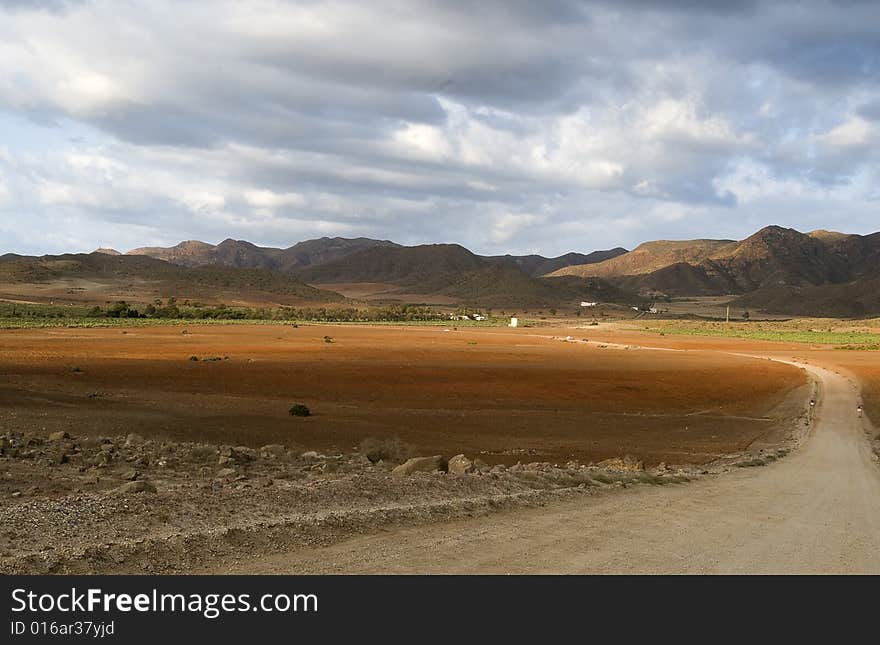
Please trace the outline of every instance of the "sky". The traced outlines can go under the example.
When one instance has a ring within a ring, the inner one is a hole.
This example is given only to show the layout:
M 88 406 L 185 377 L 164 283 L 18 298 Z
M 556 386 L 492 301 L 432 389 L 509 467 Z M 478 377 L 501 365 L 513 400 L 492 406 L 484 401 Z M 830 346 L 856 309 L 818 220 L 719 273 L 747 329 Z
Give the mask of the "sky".
M 373 237 L 409 244 L 457 242 L 479 253 L 538 253 L 549 255 L 638 244 L 651 239 L 742 238 L 767 225 L 864 233 L 880 230 L 880 3 L 848 0 L 806 2 L 614 1 L 606 2 L 495 0 L 393 1 L 0 0 L 0 253 L 88 252 L 102 245 L 121 250 L 198 239 L 214 243 L 230 237 L 282 248 L 318 236 Z

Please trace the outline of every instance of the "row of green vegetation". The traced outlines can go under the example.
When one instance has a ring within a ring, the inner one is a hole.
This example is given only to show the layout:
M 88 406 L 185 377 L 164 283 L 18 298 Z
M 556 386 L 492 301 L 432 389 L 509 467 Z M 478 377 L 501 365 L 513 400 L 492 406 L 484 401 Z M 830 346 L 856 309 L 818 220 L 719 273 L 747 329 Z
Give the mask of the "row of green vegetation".
M 645 327 L 646 330 L 668 335 L 702 336 L 740 338 L 755 340 L 805 343 L 833 345 L 848 349 L 872 349 L 880 344 L 880 334 L 861 331 L 843 331 L 804 329 L 786 329 L 772 323 L 763 324 L 723 323 L 702 323 L 698 325 L 673 325 L 658 327 Z
M 66 327 L 90 327 L 164 325 L 199 323 L 254 323 L 258 324 L 300 322 L 341 323 L 412 324 L 483 326 L 496 326 L 503 321 L 498 319 L 450 321 L 447 314 L 426 306 L 406 305 L 381 306 L 360 308 L 354 307 L 230 307 L 223 304 L 208 306 L 187 301 L 179 303 L 173 297 L 166 302 L 158 300 L 146 305 L 133 304 L 123 301 L 109 303 L 103 307 L 67 306 L 32 304 L 0 303 L 0 328 Z

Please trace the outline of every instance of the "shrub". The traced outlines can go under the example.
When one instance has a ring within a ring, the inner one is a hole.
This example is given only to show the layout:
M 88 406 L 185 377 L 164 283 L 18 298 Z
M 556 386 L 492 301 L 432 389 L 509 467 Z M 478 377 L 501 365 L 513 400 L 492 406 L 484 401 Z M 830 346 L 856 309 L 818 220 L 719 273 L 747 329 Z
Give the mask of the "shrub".
M 193 355 L 189 357 L 189 360 L 192 361 L 196 362 L 199 360 L 198 356 L 194 355 Z
M 296 403 L 291 406 L 288 413 L 292 416 L 303 417 L 307 417 L 312 415 L 308 407 L 302 404 Z
M 396 463 L 402 462 L 412 455 L 413 451 L 410 447 L 405 445 L 397 438 L 391 439 L 379 439 L 370 437 L 363 440 L 360 445 L 358 450 L 372 463 L 377 463 L 381 461 Z

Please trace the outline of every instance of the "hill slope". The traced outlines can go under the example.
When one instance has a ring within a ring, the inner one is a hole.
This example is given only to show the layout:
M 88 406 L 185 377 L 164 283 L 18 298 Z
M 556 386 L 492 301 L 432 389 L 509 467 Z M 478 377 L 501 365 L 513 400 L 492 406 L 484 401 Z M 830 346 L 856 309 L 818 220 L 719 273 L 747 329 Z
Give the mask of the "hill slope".
M 187 267 L 206 266 L 225 266 L 294 272 L 303 268 L 332 261 L 367 248 L 398 246 L 391 241 L 365 238 L 324 238 L 300 242 L 286 249 L 258 246 L 246 241 L 227 239 L 217 245 L 196 241 L 186 241 L 172 247 L 144 247 L 131 250 L 126 255 L 147 256 Z
M 742 296 L 731 303 L 732 306 L 746 310 L 750 309 L 795 316 L 822 317 L 863 317 L 880 313 L 880 278 L 863 278 L 848 283 L 803 287 L 766 287 Z
M 587 265 L 596 264 L 619 256 L 628 253 L 626 249 L 619 247 L 610 250 L 596 251 L 586 254 L 571 252 L 551 259 L 540 255 L 532 255 L 516 256 L 512 255 L 492 256 L 483 256 L 490 261 L 500 263 L 511 263 L 526 273 L 534 277 L 544 276 L 566 267 L 578 265 Z
M 486 267 L 486 261 L 460 246 L 451 244 L 437 244 L 408 247 L 380 248 L 369 248 L 334 261 L 325 263 L 299 273 L 303 280 L 312 283 L 368 282 L 389 283 L 404 286 L 418 286 L 424 289 L 426 284 L 442 283 L 444 277 Z
M 768 226 L 742 241 L 706 240 L 648 242 L 631 252 L 598 264 L 566 267 L 551 275 L 594 275 L 606 277 L 622 288 L 647 295 L 688 296 L 744 294 L 760 291 L 765 295 L 757 298 L 768 307 L 774 306 L 769 294 L 799 293 L 804 289 L 826 285 L 840 285 L 840 297 L 851 303 L 853 311 L 860 310 L 867 301 L 853 300 L 858 288 L 851 285 L 862 278 L 880 277 L 880 233 L 867 236 L 849 235 L 826 231 L 814 231 L 808 234 L 776 226 Z M 826 296 L 835 290 L 830 288 L 821 292 Z
M 438 245 L 368 249 L 339 260 L 312 268 L 301 273 L 302 278 L 316 285 L 337 283 L 366 282 L 391 284 L 412 293 L 448 296 L 463 304 L 487 307 L 546 307 L 573 306 L 582 299 L 609 302 L 631 302 L 635 297 L 599 279 L 586 280 L 578 277 L 558 278 L 537 278 L 522 270 L 513 256 L 486 258 L 478 256 L 458 245 Z
M 584 300 L 608 303 L 630 303 L 636 300 L 635 296 L 599 278 L 584 279 L 574 276 L 550 278 L 535 278 L 513 266 L 495 264 L 482 269 L 461 274 L 451 279 L 449 283 L 437 289 L 436 292 L 451 296 L 464 304 L 495 308 L 532 308 L 577 307 L 579 302 Z
M 634 250 L 595 264 L 569 266 L 556 271 L 552 275 L 557 276 L 566 275 L 606 277 L 613 277 L 635 275 L 645 275 L 674 264 L 683 263 L 696 264 L 721 249 L 736 242 L 728 240 L 692 240 L 688 241 L 655 241 L 642 244 Z
M 0 257 L 0 283 L 22 287 L 32 286 L 38 292 L 54 286 L 66 295 L 99 296 L 112 292 L 131 294 L 132 299 L 149 300 L 155 297 L 173 297 L 216 301 L 230 298 L 255 302 L 268 302 L 290 304 L 319 302 L 324 303 L 344 300 L 339 294 L 312 287 L 292 276 L 272 271 L 226 267 L 204 267 L 190 268 L 144 256 L 110 255 L 102 253 L 34 257 L 9 254 Z

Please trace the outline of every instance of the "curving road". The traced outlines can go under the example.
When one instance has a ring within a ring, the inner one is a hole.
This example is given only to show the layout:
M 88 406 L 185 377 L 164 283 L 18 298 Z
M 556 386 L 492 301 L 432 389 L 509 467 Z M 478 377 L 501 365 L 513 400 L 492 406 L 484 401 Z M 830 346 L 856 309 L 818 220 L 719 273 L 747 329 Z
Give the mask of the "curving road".
M 780 461 L 761 468 L 746 468 L 681 486 L 637 487 L 611 494 L 534 509 L 511 511 L 469 520 L 402 529 L 354 538 L 331 546 L 249 559 L 243 568 L 254 573 L 880 573 L 880 472 L 856 411 L 859 390 L 850 380 L 832 371 L 809 365 L 799 365 L 814 375 L 820 387 L 813 427 L 801 447 Z

